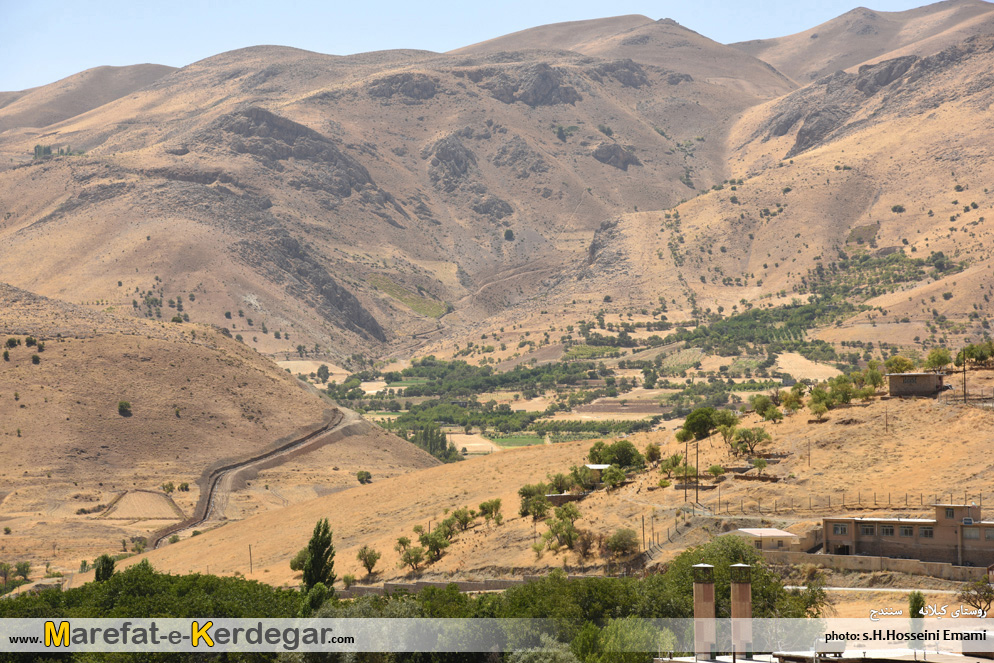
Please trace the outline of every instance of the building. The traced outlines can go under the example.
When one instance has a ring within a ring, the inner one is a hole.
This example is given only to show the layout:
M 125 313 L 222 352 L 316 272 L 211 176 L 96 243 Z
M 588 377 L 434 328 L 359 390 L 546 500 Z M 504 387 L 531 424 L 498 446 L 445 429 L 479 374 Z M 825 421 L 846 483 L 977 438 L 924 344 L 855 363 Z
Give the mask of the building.
M 987 567 L 994 562 L 994 521 L 982 521 L 980 508 L 974 504 L 934 504 L 935 517 L 930 519 L 841 517 L 823 519 L 824 551 L 829 554 L 848 554 L 917 559 L 923 561 Z
M 774 528 L 743 528 L 728 532 L 723 535 L 737 536 L 751 540 L 757 550 L 800 550 L 800 537 L 790 532 Z
M 888 378 L 889 396 L 934 396 L 945 388 L 943 381 L 947 374 L 928 372 L 924 373 L 894 373 L 884 375 Z
M 594 481 L 599 482 L 601 481 L 601 476 L 603 471 L 607 469 L 612 466 L 609 464 L 587 464 L 584 466 L 591 471 Z

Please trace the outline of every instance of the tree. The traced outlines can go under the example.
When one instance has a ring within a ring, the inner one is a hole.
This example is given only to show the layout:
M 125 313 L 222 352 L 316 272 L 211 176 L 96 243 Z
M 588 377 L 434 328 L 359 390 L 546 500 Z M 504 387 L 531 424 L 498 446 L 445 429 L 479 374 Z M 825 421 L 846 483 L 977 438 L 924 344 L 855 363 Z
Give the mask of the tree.
M 514 241 L 515 237 L 512 229 L 509 228 L 505 230 L 504 235 L 504 239 L 507 241 Z
M 491 521 L 498 526 L 502 524 L 503 518 L 501 511 L 501 506 L 502 502 L 500 498 L 496 498 L 484 502 L 480 504 L 478 509 L 480 514 L 484 517 L 485 521 L 489 527 Z
M 98 582 L 104 582 L 110 579 L 114 573 L 115 561 L 110 555 L 104 554 L 95 560 L 94 564 L 95 580 Z
M 330 372 L 328 366 L 322 363 L 318 368 L 316 372 L 317 378 L 323 383 L 327 383 L 330 377 Z
M 650 443 L 645 447 L 644 458 L 650 463 L 658 463 L 661 458 L 661 450 L 659 444 L 655 443 Z
M 579 536 L 579 531 L 575 526 L 575 521 L 580 519 L 581 515 L 575 504 L 567 503 L 561 507 L 557 507 L 554 512 L 555 516 L 548 521 L 549 535 L 555 538 L 559 546 L 564 546 L 571 550 Z
M 161 485 L 161 489 L 167 494 L 171 494 L 175 489 L 173 482 L 167 482 Z
M 357 558 L 366 570 L 367 575 L 372 575 L 374 567 L 382 554 L 367 545 L 363 545 L 357 553 Z
M 308 555 L 308 549 L 305 547 L 298 551 L 298 552 L 291 560 L 289 564 L 292 571 L 302 571 Z
M 602 472 L 601 479 L 606 484 L 609 489 L 617 488 L 626 478 L 626 474 L 621 468 L 616 465 L 611 465 Z
M 989 612 L 991 606 L 994 601 L 994 587 L 990 584 L 989 577 L 985 576 L 963 586 L 957 596 L 957 600 L 985 613 Z
M 909 618 L 916 619 L 924 618 L 923 609 L 926 603 L 923 593 L 919 591 L 914 591 L 909 594 Z
M 573 480 L 569 475 L 562 473 L 558 473 L 554 475 L 549 474 L 547 475 L 551 488 L 558 494 L 565 494 L 573 487 Z
M 639 545 L 638 535 L 634 530 L 626 528 L 619 529 L 608 538 L 605 543 L 606 548 L 616 557 L 621 558 L 634 554 L 638 551 Z
M 885 368 L 890 373 L 905 373 L 912 372 L 916 366 L 913 361 L 900 355 L 895 355 L 888 358 L 885 362 Z
M 812 401 L 809 405 L 809 409 L 816 417 L 818 421 L 822 421 L 824 417 L 828 410 L 828 408 L 826 404 L 822 402 L 816 402 Z
M 714 430 L 716 426 L 714 421 L 715 409 L 711 407 L 703 407 L 692 411 L 687 417 L 684 424 L 683 429 L 690 433 L 697 440 L 701 440 L 707 438 Z
M 357 472 L 357 479 L 360 484 L 366 484 L 371 483 L 371 473 L 365 470 L 361 470 Z
M 334 572 L 334 556 L 335 552 L 332 541 L 332 534 L 327 518 L 317 521 L 307 547 L 308 555 L 303 567 L 303 576 L 302 580 L 305 591 L 308 591 L 320 582 L 331 589 L 336 579 Z
M 743 428 L 739 429 L 736 435 L 737 441 L 745 447 L 749 454 L 754 454 L 758 446 L 768 443 L 772 441 L 770 434 L 761 427 L 753 427 L 751 428 Z
M 762 475 L 766 468 L 768 464 L 766 460 L 767 459 L 759 458 L 753 464 L 757 470 L 759 475 Z
M 6 590 L 9 581 L 12 574 L 14 570 L 11 564 L 4 562 L 0 562 L 0 579 L 2 579 L 4 589 Z
M 952 362 L 952 357 L 950 351 L 943 347 L 936 347 L 931 349 L 925 361 L 925 368 L 932 370 L 941 370 Z
M 121 400 L 118 404 L 118 412 L 120 416 L 124 417 L 128 417 L 132 416 L 132 411 L 130 402 Z
M 667 478 L 671 478 L 674 470 L 679 467 L 683 458 L 682 454 L 677 453 L 668 457 L 660 463 L 660 472 L 665 474 Z
M 472 524 L 478 514 L 467 507 L 463 507 L 453 511 L 452 515 L 461 530 L 465 531 Z
M 711 466 L 708 470 L 708 473 L 714 477 L 715 481 L 725 473 L 725 469 L 721 466 L 716 464 Z
M 27 561 L 18 562 L 15 566 L 15 575 L 20 576 L 24 581 L 28 581 L 30 573 L 31 567 L 31 563 Z
M 417 571 L 424 560 L 424 556 L 425 552 L 423 548 L 419 547 L 411 547 L 404 550 L 401 556 L 401 567 L 408 566 L 414 571 Z

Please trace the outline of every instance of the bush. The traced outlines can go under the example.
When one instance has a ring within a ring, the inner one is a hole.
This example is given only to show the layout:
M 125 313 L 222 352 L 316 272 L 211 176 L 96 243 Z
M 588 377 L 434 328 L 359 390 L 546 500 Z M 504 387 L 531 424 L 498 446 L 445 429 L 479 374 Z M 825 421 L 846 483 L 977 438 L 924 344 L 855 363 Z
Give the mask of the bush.
M 352 574 L 346 574 L 342 576 L 343 585 L 346 590 L 350 588 L 354 584 L 356 580 L 355 576 Z
M 124 417 L 128 417 L 132 416 L 132 410 L 130 402 L 121 400 L 118 404 L 118 412 L 120 416 Z
M 638 552 L 639 546 L 638 535 L 633 529 L 623 528 L 618 530 L 607 539 L 605 543 L 607 549 L 616 557 L 620 558 L 629 556 Z
M 895 213 L 902 213 L 906 211 L 903 205 L 895 205 L 891 207 L 891 211 Z
M 40 358 L 38 354 L 32 354 L 31 358 L 32 364 L 36 365 L 40 363 Z
M 366 484 L 371 483 L 371 473 L 365 470 L 357 471 L 357 478 L 360 484 Z

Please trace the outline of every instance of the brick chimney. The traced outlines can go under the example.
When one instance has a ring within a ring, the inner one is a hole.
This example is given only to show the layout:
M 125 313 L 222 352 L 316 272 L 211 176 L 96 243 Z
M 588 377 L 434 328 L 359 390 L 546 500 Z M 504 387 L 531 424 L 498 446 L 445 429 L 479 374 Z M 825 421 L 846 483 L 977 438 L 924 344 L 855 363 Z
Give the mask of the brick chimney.
M 713 566 L 708 564 L 696 564 L 692 568 L 694 604 L 695 659 L 702 657 L 708 660 L 714 660 L 716 656 L 715 591 Z
M 730 566 L 731 594 L 732 640 L 733 646 L 733 660 L 740 654 L 744 654 L 745 658 L 751 659 L 753 655 L 752 648 L 753 644 L 751 619 L 752 615 L 751 576 L 751 565 L 740 563 Z

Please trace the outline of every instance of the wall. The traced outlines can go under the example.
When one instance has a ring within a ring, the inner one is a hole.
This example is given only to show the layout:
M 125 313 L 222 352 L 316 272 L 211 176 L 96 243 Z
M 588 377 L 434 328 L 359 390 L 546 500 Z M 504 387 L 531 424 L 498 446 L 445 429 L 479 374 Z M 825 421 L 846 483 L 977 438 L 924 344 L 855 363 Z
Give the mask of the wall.
M 987 573 L 984 567 L 962 567 L 940 562 L 924 562 L 917 560 L 899 559 L 884 557 L 849 555 L 812 554 L 797 552 L 763 551 L 764 559 L 773 562 L 794 564 L 811 563 L 838 570 L 877 571 L 891 571 L 917 575 L 924 575 L 957 581 L 968 582 L 982 577 Z

